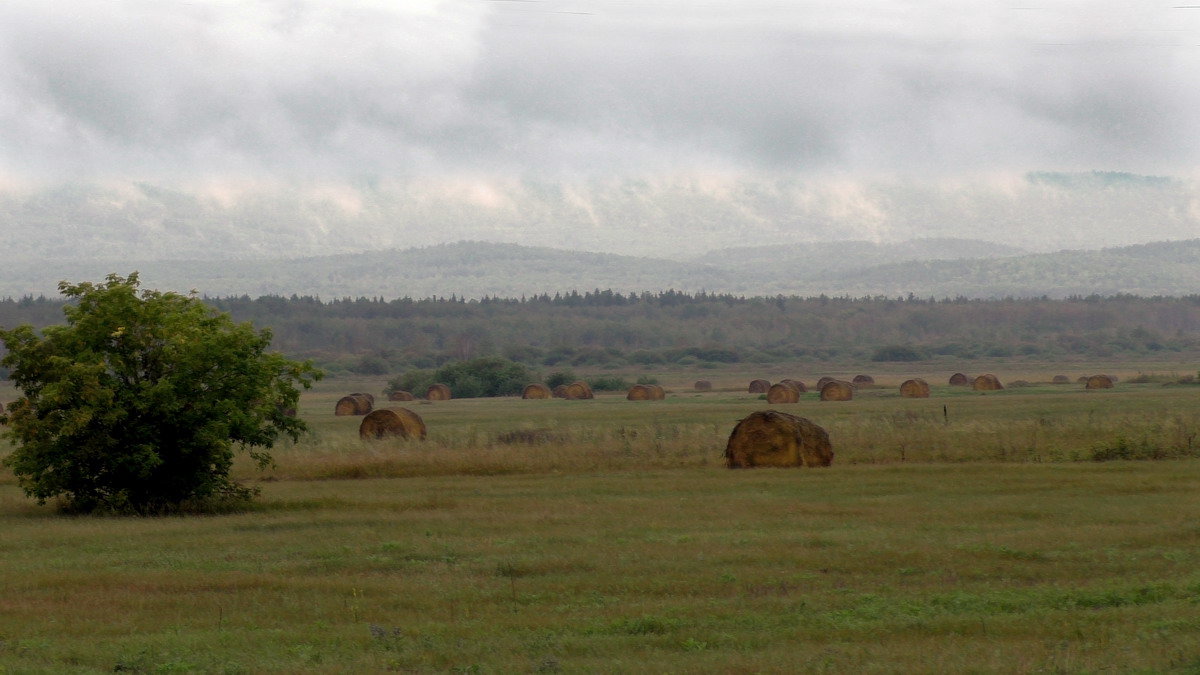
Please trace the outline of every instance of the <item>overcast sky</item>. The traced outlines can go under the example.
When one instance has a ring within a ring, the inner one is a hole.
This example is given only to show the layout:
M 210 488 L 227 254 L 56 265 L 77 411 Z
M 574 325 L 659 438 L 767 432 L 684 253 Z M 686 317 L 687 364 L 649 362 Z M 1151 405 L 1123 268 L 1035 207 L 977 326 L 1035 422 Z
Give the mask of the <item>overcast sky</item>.
M 776 0 L 465 0 L 453 1 L 159 0 L 5 0 L 0 9 L 0 165 L 10 177 L 294 176 L 299 178 L 443 173 L 566 174 L 717 171 L 894 172 L 1095 169 L 1167 173 L 1191 172 L 1200 159 L 1200 9 L 1181 2 L 942 1 L 886 2 Z
M 634 176 L 753 176 L 759 182 L 781 175 L 855 181 L 887 176 L 907 180 L 1049 171 L 1122 171 L 1196 178 L 1200 164 L 1200 7 L 1180 0 L 1161 2 L 924 0 L 915 2 L 768 0 L 191 0 L 3 0 L 0 4 L 0 188 L 77 181 L 146 181 L 165 185 L 299 183 L 326 185 L 372 181 L 499 185 L 516 177 L 566 183 Z

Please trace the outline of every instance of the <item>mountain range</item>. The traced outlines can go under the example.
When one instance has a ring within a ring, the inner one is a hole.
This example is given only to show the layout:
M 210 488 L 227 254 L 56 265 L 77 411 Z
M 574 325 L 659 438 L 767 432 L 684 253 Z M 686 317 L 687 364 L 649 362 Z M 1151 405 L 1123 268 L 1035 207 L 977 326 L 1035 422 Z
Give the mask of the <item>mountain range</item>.
M 213 295 L 310 295 L 323 297 L 509 297 L 576 290 L 610 289 L 624 293 L 672 289 L 749 295 L 786 295 L 964 297 L 978 298 L 1130 294 L 1150 296 L 1200 294 L 1200 238 L 1113 248 L 1034 253 L 975 239 L 916 239 L 891 245 L 854 241 L 725 248 L 682 260 L 587 252 L 504 243 L 471 241 L 422 247 L 289 259 L 11 262 L 0 270 L 0 298 L 55 294 L 58 281 L 101 280 L 106 274 L 138 271 L 145 287 Z

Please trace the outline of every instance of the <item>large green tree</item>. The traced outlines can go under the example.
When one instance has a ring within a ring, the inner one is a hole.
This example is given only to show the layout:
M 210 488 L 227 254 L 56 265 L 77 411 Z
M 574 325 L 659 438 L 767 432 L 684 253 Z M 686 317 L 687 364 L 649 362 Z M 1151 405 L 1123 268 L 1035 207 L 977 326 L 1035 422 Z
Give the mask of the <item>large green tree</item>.
M 272 335 L 213 310 L 194 296 L 140 289 L 136 272 L 126 277 L 111 274 L 104 283 L 60 283 L 60 291 L 70 300 L 64 308 L 67 325 L 46 327 L 39 334 L 29 324 L 0 332 L 8 353 L 0 362 L 11 370 L 10 376 L 23 394 L 8 410 L 9 437 L 17 447 L 3 462 L 12 468 L 25 492 L 40 503 L 59 496 L 67 508 L 78 511 L 107 510 L 147 513 L 249 498 L 253 492 L 231 480 L 230 471 L 236 452 L 243 449 L 263 468 L 271 462 L 269 450 L 282 434 L 297 439 L 307 428 L 294 414 L 301 387 L 308 388 L 321 374 L 308 363 L 298 363 L 267 351 Z

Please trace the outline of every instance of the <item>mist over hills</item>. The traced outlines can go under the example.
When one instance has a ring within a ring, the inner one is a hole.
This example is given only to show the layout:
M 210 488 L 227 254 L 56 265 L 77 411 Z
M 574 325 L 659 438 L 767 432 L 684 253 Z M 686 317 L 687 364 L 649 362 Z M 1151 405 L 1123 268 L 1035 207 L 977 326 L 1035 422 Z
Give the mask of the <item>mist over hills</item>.
M 808 247 L 824 243 L 857 241 L 904 246 L 903 242 L 925 239 L 987 240 L 1003 252 L 1051 252 L 1064 249 L 1090 249 L 1196 237 L 1200 230 L 1200 181 L 1112 172 L 1042 173 L 953 179 L 840 179 L 832 177 L 683 175 L 567 181 L 529 178 L 364 180 L 338 183 L 226 183 L 167 185 L 144 182 L 80 183 L 23 187 L 0 182 L 0 248 L 7 262 L 42 262 L 56 260 L 241 260 L 306 257 L 429 246 L 455 241 L 484 241 L 687 261 L 712 251 L 740 248 Z
M 691 292 L 704 291 L 743 295 L 918 296 L 979 298 L 1133 294 L 1147 296 L 1200 294 L 1200 238 L 1097 250 L 1030 253 L 975 240 L 926 239 L 886 245 L 860 241 L 715 250 L 685 261 L 482 242 L 463 242 L 415 248 L 281 260 L 90 261 L 59 263 L 14 263 L 0 270 L 0 298 L 54 293 L 58 280 L 102 279 L 106 273 L 138 270 L 146 287 L 182 291 L 196 290 L 208 296 L 309 295 L 324 297 L 515 297 L 574 290 L 610 289 L 624 293 L 672 289 Z

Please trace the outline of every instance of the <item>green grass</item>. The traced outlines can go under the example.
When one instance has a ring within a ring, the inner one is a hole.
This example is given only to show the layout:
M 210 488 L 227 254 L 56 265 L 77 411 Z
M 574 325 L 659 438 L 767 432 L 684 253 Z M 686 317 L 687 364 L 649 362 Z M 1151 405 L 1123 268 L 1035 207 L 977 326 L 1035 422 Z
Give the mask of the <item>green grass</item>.
M 361 443 L 355 435 L 359 419 L 331 415 L 337 396 L 375 383 L 334 381 L 304 397 L 300 412 L 314 424 L 314 439 L 277 449 L 277 466 L 263 475 L 240 463 L 237 475 L 264 491 L 250 512 L 202 517 L 120 518 L 62 516 L 23 497 L 10 475 L 0 482 L 0 672 L 89 672 L 631 671 L 635 672 L 890 671 L 1196 671 L 1200 666 L 1200 464 L 1194 455 L 1199 388 L 1124 383 L 1101 393 L 1043 385 L 982 395 L 938 386 L 929 400 L 900 400 L 891 385 L 863 391 L 854 402 L 771 406 L 809 417 L 828 428 L 838 456 L 830 469 L 729 471 L 720 466 L 724 441 L 737 418 L 768 405 L 754 396 L 730 390 L 698 395 L 676 381 L 666 402 L 629 402 L 612 395 L 592 401 L 465 400 L 413 405 L 431 428 L 428 442 Z M 531 444 L 504 438 L 509 431 L 545 429 Z

